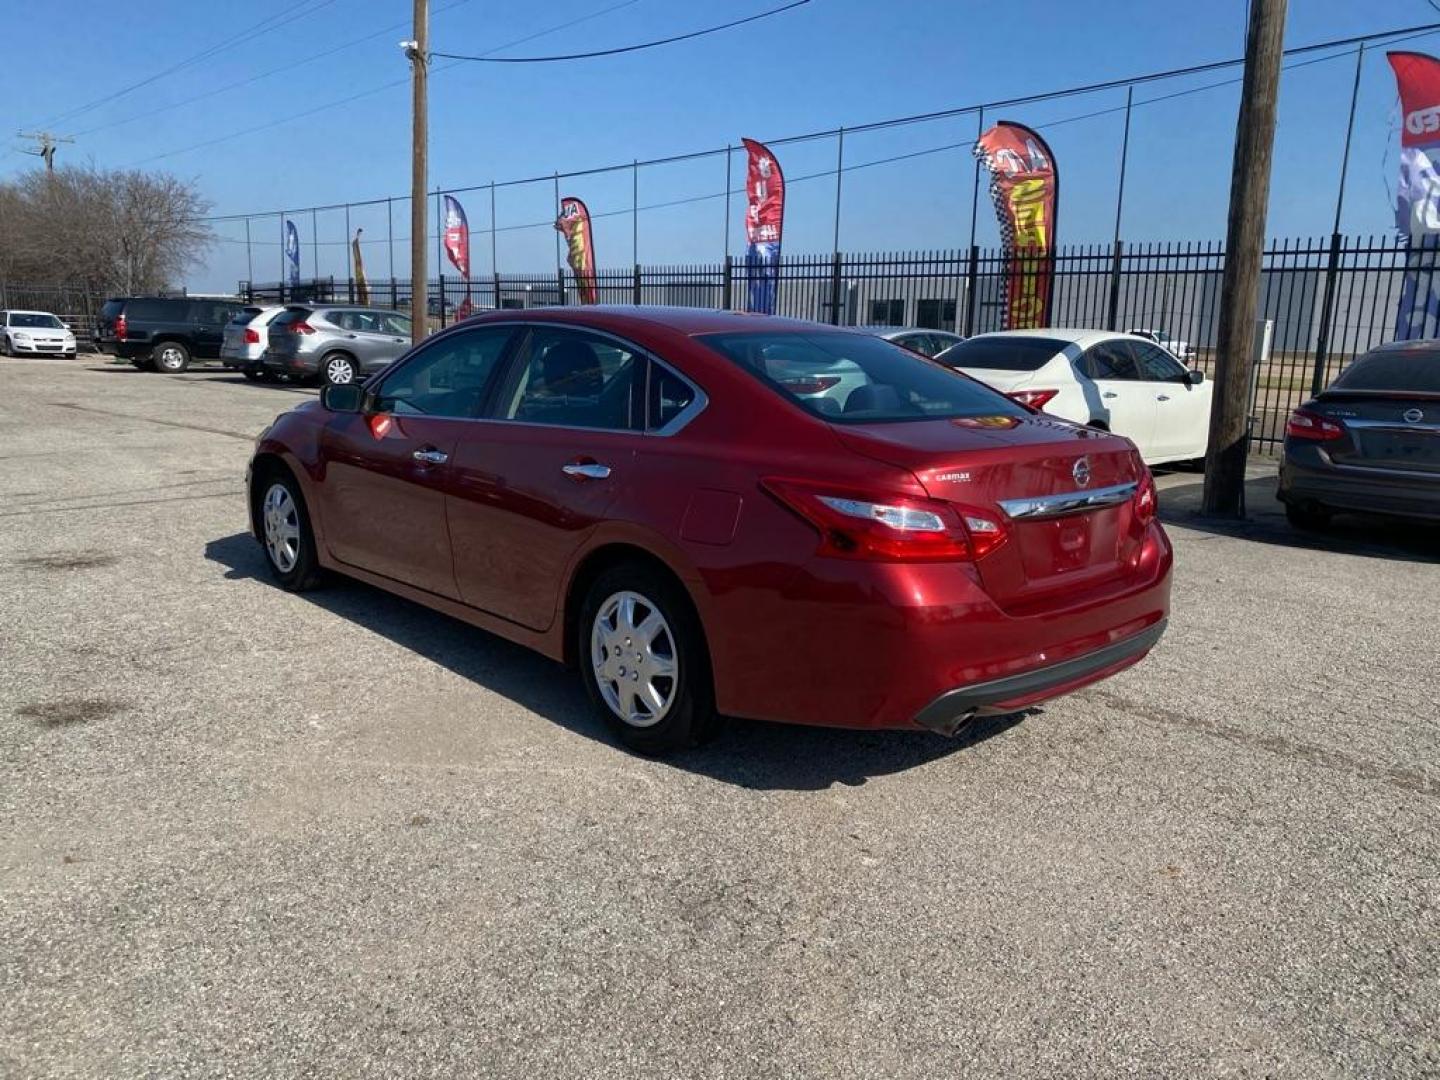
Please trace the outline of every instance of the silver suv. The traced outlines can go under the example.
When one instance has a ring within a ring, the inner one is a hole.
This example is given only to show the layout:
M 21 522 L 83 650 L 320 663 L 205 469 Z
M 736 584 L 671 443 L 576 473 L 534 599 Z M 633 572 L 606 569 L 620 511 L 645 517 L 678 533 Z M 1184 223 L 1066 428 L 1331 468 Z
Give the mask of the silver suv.
M 301 378 L 318 376 L 324 384 L 348 384 L 382 369 L 410 349 L 412 320 L 407 316 L 390 310 L 340 305 L 291 305 L 269 322 L 267 345 L 259 364 L 267 372 Z

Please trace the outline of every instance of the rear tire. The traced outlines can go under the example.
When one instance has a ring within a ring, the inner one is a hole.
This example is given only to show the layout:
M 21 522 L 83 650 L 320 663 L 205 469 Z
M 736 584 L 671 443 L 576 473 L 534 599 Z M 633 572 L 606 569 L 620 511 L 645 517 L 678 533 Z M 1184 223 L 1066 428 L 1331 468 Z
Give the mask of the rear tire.
M 354 359 L 347 354 L 339 352 L 325 354 L 321 359 L 319 369 L 320 379 L 323 385 L 346 385 L 356 381 L 359 373 Z
M 187 370 L 191 360 L 190 350 L 182 343 L 177 341 L 165 341 L 156 345 L 152 351 L 152 361 L 156 370 L 165 373 L 180 373 Z
M 665 575 L 641 563 L 625 563 L 603 571 L 587 590 L 576 626 L 575 652 L 590 701 L 620 742 L 638 754 L 659 755 L 698 745 L 712 737 L 718 729 L 708 652 L 699 620 L 682 588 Z
M 256 497 L 255 517 L 261 542 L 271 574 L 283 589 L 294 592 L 306 591 L 320 585 L 322 578 L 307 508 L 297 482 L 289 473 L 274 468 L 259 479 L 255 487 Z
M 1316 504 L 1308 504 L 1300 505 L 1287 503 L 1285 507 L 1286 518 L 1290 525 L 1302 531 L 1319 532 L 1327 530 L 1331 524 L 1332 516 L 1330 511 Z
M 254 368 L 243 368 L 241 370 L 243 375 L 248 381 L 255 382 L 263 381 L 263 377 L 261 372 Z

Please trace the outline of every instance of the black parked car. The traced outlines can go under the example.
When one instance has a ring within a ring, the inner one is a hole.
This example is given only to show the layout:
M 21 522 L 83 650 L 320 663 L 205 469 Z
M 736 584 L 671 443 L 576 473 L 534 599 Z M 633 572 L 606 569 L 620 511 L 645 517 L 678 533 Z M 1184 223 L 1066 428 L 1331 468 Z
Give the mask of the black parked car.
M 1324 528 L 1335 511 L 1357 512 L 1440 521 L 1440 340 L 1395 342 L 1378 348 L 1355 360 L 1325 391 L 1293 412 L 1287 422 L 1278 493 L 1292 524 L 1307 529 Z
M 178 372 L 186 370 L 193 358 L 219 358 L 224 327 L 244 306 L 240 301 L 196 297 L 155 298 L 111 298 L 102 307 L 96 327 L 96 344 L 103 351 L 129 360 L 139 369 Z

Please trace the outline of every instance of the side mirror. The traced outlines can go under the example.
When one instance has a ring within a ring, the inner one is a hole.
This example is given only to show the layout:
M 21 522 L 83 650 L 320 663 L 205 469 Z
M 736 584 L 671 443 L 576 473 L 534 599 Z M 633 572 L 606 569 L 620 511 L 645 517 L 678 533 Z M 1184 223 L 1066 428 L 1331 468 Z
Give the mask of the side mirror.
M 321 389 L 320 398 L 321 406 L 329 411 L 339 413 L 358 413 L 362 411 L 365 394 L 363 387 L 356 383 L 327 385 Z
M 1206 375 L 1202 370 L 1194 369 L 1188 371 L 1187 376 L 1187 380 L 1190 385 L 1199 385 L 1205 383 Z

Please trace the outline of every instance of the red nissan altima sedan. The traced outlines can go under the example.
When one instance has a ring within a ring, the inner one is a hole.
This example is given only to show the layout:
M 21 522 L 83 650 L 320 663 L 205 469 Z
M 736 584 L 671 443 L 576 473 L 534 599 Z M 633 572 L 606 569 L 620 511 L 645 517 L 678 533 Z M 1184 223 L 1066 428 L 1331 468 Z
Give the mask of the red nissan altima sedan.
M 976 714 L 1008 712 L 1100 680 L 1140 660 L 1164 632 L 1173 559 L 1149 473 L 1128 440 L 1031 411 L 979 383 L 869 334 L 796 321 L 707 310 L 573 307 L 478 316 L 430 338 L 364 385 L 336 386 L 279 418 L 260 438 L 247 475 L 252 527 L 280 584 L 292 590 L 314 587 L 328 569 L 368 582 L 575 665 L 600 713 L 630 748 L 655 753 L 703 740 L 723 715 L 845 727 L 924 728 L 952 735 Z

